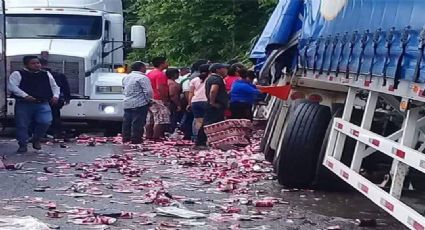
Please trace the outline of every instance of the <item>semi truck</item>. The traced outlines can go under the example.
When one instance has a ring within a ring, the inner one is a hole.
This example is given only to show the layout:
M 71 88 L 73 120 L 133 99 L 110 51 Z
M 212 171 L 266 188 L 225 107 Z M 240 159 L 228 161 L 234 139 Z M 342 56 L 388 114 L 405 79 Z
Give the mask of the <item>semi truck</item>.
M 5 0 L 6 19 L 5 17 L 7 57 L 7 75 L 18 69 L 22 68 L 22 58 L 26 55 L 36 55 L 48 59 L 50 67 L 53 71 L 61 72 L 65 74 L 69 82 L 72 98 L 69 105 L 65 106 L 62 111 L 62 119 L 92 122 L 108 122 L 108 127 L 112 127 L 115 121 L 118 125 L 121 120 L 123 112 L 122 105 L 122 82 L 124 62 L 124 49 L 130 45 L 134 48 L 144 48 L 146 43 L 145 27 L 141 26 L 132 26 L 131 31 L 131 41 L 125 40 L 124 29 L 123 9 L 121 0 Z M 10 119 L 14 114 L 14 100 L 9 97 L 7 105 L 7 115 Z
M 263 84 L 290 85 L 292 89 L 288 100 L 284 101 L 273 97 L 268 97 L 268 105 L 263 114 L 269 120 L 260 146 L 267 159 L 271 161 L 280 184 L 286 187 L 337 190 L 357 190 L 410 229 L 425 229 L 424 207 L 425 137 L 425 71 L 424 67 L 425 31 L 424 0 L 280 0 L 262 34 L 251 52 L 251 57 L 259 71 L 259 81 Z

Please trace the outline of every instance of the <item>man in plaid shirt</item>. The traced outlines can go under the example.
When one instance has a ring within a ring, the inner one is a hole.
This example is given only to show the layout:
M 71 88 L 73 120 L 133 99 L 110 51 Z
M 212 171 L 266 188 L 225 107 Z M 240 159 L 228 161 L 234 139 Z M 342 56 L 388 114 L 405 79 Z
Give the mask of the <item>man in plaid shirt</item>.
M 124 96 L 125 96 L 123 104 L 124 108 L 124 114 L 122 130 L 123 142 L 131 142 L 133 144 L 138 144 L 142 143 L 142 139 L 144 132 L 144 128 L 150 104 L 153 96 L 153 92 L 150 80 L 145 74 L 146 70 L 146 65 L 142 62 L 136 62 L 131 65 L 132 72 L 123 79 Z

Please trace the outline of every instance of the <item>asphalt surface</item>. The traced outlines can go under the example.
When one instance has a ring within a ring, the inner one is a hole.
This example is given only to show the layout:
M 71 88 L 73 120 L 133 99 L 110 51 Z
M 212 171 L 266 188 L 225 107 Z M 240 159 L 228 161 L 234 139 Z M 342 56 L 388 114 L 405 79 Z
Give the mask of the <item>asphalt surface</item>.
M 57 142 L 44 144 L 42 153 L 31 150 L 24 154 L 16 154 L 17 143 L 9 136 L 0 138 L 0 155 L 5 156 L 5 164 L 25 162 L 23 169 L 14 171 L 0 170 L 1 183 L 0 190 L 0 216 L 32 216 L 54 227 L 62 229 L 218 229 L 376 229 L 407 229 L 394 219 L 358 193 L 327 193 L 316 191 L 296 191 L 283 189 L 266 170 L 264 178 L 251 185 L 246 186 L 248 193 L 242 195 L 249 200 L 269 199 L 269 196 L 280 200 L 270 208 L 259 208 L 250 203 L 244 203 L 239 199 L 241 194 L 219 191 L 214 183 L 202 183 L 194 174 L 196 166 L 177 164 L 172 156 L 159 155 L 152 151 L 129 149 L 129 147 L 110 143 L 91 146 L 74 142 L 68 143 L 61 147 Z M 155 204 L 134 202 L 154 189 L 147 186 L 137 191 L 130 188 L 131 194 L 111 188 L 111 184 L 115 186 L 120 183 L 125 184 L 131 180 L 147 184 L 160 181 L 164 186 L 168 195 L 172 197 L 171 202 L 177 201 L 191 211 L 205 214 L 206 218 L 191 220 L 161 216 L 155 211 L 162 204 Z M 74 167 L 69 168 L 61 166 L 77 163 L 91 164 L 100 158 L 107 159 L 114 155 L 122 155 L 124 152 L 133 154 L 132 160 L 145 169 L 138 178 L 127 178 L 115 169 L 111 169 L 106 172 L 99 172 L 101 179 L 95 180 L 77 178 L 76 174 L 82 174 Z M 78 225 L 70 222 L 69 212 L 78 208 L 93 208 L 100 213 L 129 212 L 134 214 L 132 219 L 118 218 L 113 225 Z M 69 190 L 72 184 L 88 182 L 90 188 L 97 187 L 104 197 L 94 195 L 77 197 L 67 196 L 79 194 Z M 49 202 L 57 204 L 56 210 L 61 211 L 60 218 L 53 218 L 46 216 L 49 210 L 44 205 Z M 377 227 L 359 227 L 355 220 L 376 220 Z M 47 190 L 38 192 L 33 190 L 41 187 Z M 226 207 L 236 208 L 233 214 Z M 46 173 L 45 167 L 52 172 Z

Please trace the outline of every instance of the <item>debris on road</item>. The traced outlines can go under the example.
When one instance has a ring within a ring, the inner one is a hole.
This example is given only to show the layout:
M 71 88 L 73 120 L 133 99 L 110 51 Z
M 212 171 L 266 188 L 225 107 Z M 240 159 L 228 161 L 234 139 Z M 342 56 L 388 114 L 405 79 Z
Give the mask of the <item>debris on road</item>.
M 46 188 L 42 187 L 36 187 L 35 189 L 34 187 L 34 192 L 45 192 L 46 190 Z
M 4 210 L 17 212 L 15 211 L 20 211 L 24 210 L 20 207 L 18 206 L 8 205 L 10 206 L 4 206 L 2 209 Z
M 200 222 L 189 220 L 187 221 L 179 221 L 179 224 L 183 226 L 193 227 L 200 226 L 205 226 L 206 224 L 206 222 Z
M 275 202 L 276 201 L 270 200 L 257 200 L 259 201 L 255 201 L 254 204 L 255 207 L 273 207 Z
M 250 144 L 250 141 L 248 137 L 249 135 L 250 137 L 253 130 L 253 126 L 251 120 L 237 119 L 238 120 L 231 119 L 230 119 L 210 125 L 205 126 L 205 132 L 208 137 L 208 141 L 210 145 L 216 148 L 220 148 L 220 146 L 225 145 L 241 145 L 245 146 Z
M 29 175 L 35 184 L 29 187 L 41 197 L 28 197 L 6 199 L 3 210 L 7 212 L 20 212 L 27 207 L 42 212 L 39 217 L 63 224 L 70 225 L 69 229 L 84 228 L 109 229 L 112 225 L 121 229 L 139 229 L 147 225 L 151 229 L 242 229 L 249 225 L 256 226 L 249 229 L 271 229 L 267 222 L 278 220 L 282 225 L 282 230 L 287 226 L 294 226 L 303 221 L 307 221 L 305 213 L 300 214 L 290 211 L 284 214 L 281 210 L 293 209 L 285 199 L 281 198 L 283 192 L 294 192 L 297 199 L 306 199 L 310 197 L 300 193 L 314 192 L 294 189 L 279 191 L 273 195 L 264 187 L 277 177 L 272 172 L 273 165 L 266 161 L 258 145 L 263 132 L 255 130 L 251 135 L 250 143 L 243 146 L 230 145 L 229 148 L 205 150 L 201 151 L 193 150 L 191 141 L 182 141 L 171 138 L 161 142 L 146 141 L 139 145 L 122 144 L 120 136 L 111 138 L 82 135 L 77 138 L 77 146 L 60 144 L 58 148 L 66 157 L 57 153 L 47 153 L 28 162 L 33 168 Z M 71 158 L 68 150 L 75 147 L 82 156 L 89 156 L 88 160 Z M 326 229 L 328 224 L 337 226 L 340 222 L 322 224 L 320 229 Z M 107 149 L 106 153 L 94 155 L 100 150 Z M 316 227 L 317 223 L 313 220 L 310 225 Z M 359 220 L 359 226 L 366 223 Z M 119 151 L 108 151 L 115 148 Z
M 174 207 L 159 207 L 161 208 L 157 208 L 156 210 L 159 215 L 170 217 L 174 217 L 188 219 L 197 219 L 204 218 L 208 217 L 206 215 L 201 213 L 195 212 L 185 209 Z
M 42 182 L 43 181 L 48 181 L 48 178 L 46 177 L 38 177 L 37 180 L 38 181 Z
M 0 169 L 4 169 L 12 171 L 17 170 L 21 170 L 23 167 L 25 163 L 25 162 L 13 164 L 8 164 L 4 162 L 1 159 L 0 162 Z
M 56 210 L 52 211 L 48 211 L 46 215 L 47 216 L 51 218 L 61 218 L 63 217 L 62 213 Z
M 69 220 L 70 223 L 73 223 L 79 225 L 110 225 L 114 224 L 117 220 L 117 219 L 109 217 L 98 216 L 96 217 L 88 217 L 81 219 L 77 219 Z
M 48 225 L 33 217 L 28 216 L 24 217 L 12 216 L 0 216 L 0 229 L 15 230 L 23 230 L 21 229 L 30 230 L 43 230 L 50 229 Z
M 98 211 L 94 211 L 94 215 L 99 216 L 103 216 L 115 218 L 126 219 L 132 219 L 134 215 L 135 214 L 131 212 L 127 212 L 115 210 L 100 210 Z
M 377 225 L 377 223 L 376 219 L 356 219 L 356 222 L 359 227 L 376 227 Z
M 53 173 L 53 169 L 50 167 L 44 167 L 43 169 L 45 173 Z
M 250 190 L 249 186 L 271 176 L 271 164 L 267 162 L 259 151 L 259 138 L 261 134 L 257 133 L 252 140 L 251 144 L 244 147 L 233 147 L 226 150 L 213 149 L 208 151 L 195 151 L 191 149 L 192 142 L 171 139 L 160 142 L 153 142 L 147 141 L 140 145 L 130 145 L 124 148 L 121 154 L 115 154 L 96 158 L 93 162 L 75 163 L 69 163 L 64 160 L 55 159 L 56 167 L 46 166 L 42 169 L 46 176 L 38 177 L 38 181 L 47 181 L 50 176 L 61 174 L 68 175 L 74 170 L 76 179 L 70 186 L 55 190 L 67 192 L 56 196 L 63 196 L 80 199 L 85 205 L 87 197 L 95 199 L 106 199 L 113 198 L 112 194 L 104 195 L 108 191 L 128 197 L 133 204 L 156 205 L 156 215 L 174 218 L 191 219 L 201 219 L 205 218 L 238 221 L 246 221 L 265 218 L 264 214 L 247 215 L 246 211 L 237 205 L 254 208 L 271 208 L 283 201 L 277 198 L 265 197 L 254 190 Z M 145 225 L 154 224 L 155 216 L 149 217 L 143 221 L 139 221 L 139 215 L 133 212 L 110 209 L 97 210 L 93 208 L 81 208 L 67 211 L 69 222 L 78 225 L 110 225 L 121 219 L 136 219 L 140 223 Z M 187 209 L 183 204 L 189 205 L 204 204 L 205 200 L 172 194 L 167 190 L 176 186 L 183 186 L 187 189 L 199 190 L 203 187 L 216 188 L 215 193 L 232 194 L 239 197 L 229 200 L 227 204 L 220 204 L 225 200 L 218 200 L 212 203 L 212 207 L 219 207 L 223 214 L 216 213 L 212 210 L 192 211 Z M 77 144 L 91 146 L 108 143 L 121 144 L 121 136 L 113 138 L 93 137 L 82 135 L 77 138 Z M 158 224 L 163 227 L 181 226 L 204 226 L 207 222 L 187 221 L 161 222 Z M 165 170 L 161 170 L 155 173 L 162 173 L 159 178 L 148 180 L 141 179 L 146 173 L 150 173 L 157 167 L 169 167 Z M 46 214 L 51 218 L 61 218 L 63 213 L 53 209 Z M 111 200 L 107 203 L 127 205 L 123 200 Z M 185 180 L 175 181 L 175 177 L 167 175 L 182 175 Z M 110 178 L 111 174 L 118 173 L 122 177 Z M 44 192 L 48 188 L 36 187 L 37 191 Z M 187 183 L 189 179 L 197 182 Z

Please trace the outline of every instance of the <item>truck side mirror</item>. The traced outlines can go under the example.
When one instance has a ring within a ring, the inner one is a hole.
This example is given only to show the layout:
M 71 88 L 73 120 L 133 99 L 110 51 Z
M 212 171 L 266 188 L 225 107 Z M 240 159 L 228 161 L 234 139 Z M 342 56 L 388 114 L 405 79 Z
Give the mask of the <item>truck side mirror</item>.
M 131 27 L 131 34 L 132 48 L 145 48 L 146 46 L 146 30 L 144 26 L 137 26 L 137 25 Z

